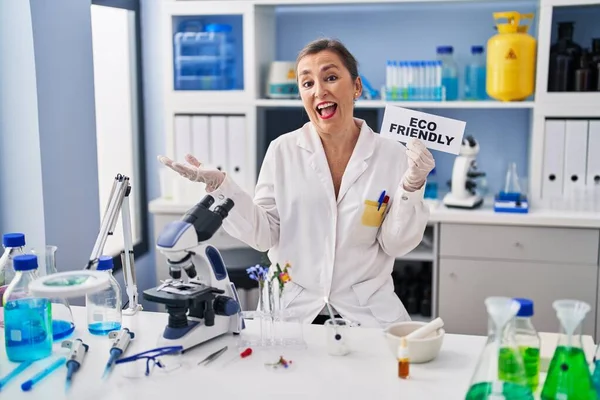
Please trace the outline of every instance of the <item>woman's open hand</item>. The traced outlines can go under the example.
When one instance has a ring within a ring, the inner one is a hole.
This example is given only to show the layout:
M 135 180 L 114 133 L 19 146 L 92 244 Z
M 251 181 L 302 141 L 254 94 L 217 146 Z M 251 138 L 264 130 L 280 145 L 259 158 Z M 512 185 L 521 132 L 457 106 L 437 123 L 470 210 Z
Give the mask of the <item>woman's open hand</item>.
M 187 164 L 176 162 L 165 156 L 158 156 L 158 160 L 163 164 L 178 173 L 183 177 L 191 181 L 205 183 L 207 192 L 211 192 L 218 188 L 225 178 L 225 174 L 218 170 L 207 170 L 203 168 L 201 163 L 191 154 L 187 154 L 185 158 Z
M 405 174 L 403 180 L 403 185 L 405 190 L 412 192 L 419 190 L 424 184 L 430 171 L 435 167 L 435 161 L 432 155 L 422 142 L 417 139 L 411 139 L 407 144 L 407 148 L 406 152 L 408 159 L 408 169 Z

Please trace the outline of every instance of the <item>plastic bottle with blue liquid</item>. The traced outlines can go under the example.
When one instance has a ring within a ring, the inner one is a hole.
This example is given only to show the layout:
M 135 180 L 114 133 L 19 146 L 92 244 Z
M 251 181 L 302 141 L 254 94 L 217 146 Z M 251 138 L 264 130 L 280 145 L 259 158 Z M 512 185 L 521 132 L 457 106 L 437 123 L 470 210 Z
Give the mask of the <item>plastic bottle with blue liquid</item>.
M 444 87 L 445 95 L 445 100 L 452 101 L 458 99 L 458 70 L 457 65 L 453 57 L 453 46 L 439 46 L 437 49 L 437 59 L 442 62 L 442 86 Z
M 486 61 L 484 57 L 484 50 L 483 46 L 471 46 L 471 57 L 465 69 L 465 100 L 487 100 L 486 81 Z
M 434 167 L 431 172 L 429 174 L 427 178 L 424 194 L 424 198 L 427 199 L 437 199 L 438 197 L 438 184 L 436 170 Z
M 45 358 L 51 354 L 53 342 L 51 304 L 48 299 L 33 296 L 29 290 L 29 284 L 38 278 L 37 270 L 38 266 L 37 256 L 30 254 L 14 256 L 13 263 L 16 274 L 3 296 L 5 328 L 5 346 L 8 359 L 13 362 L 33 361 Z
M 103 256 L 98 260 L 97 271 L 102 271 L 109 275 L 110 286 L 101 291 L 86 295 L 86 303 L 88 327 L 89 332 L 95 335 L 108 335 L 109 332 L 121 329 L 122 319 L 122 312 L 121 308 L 122 300 L 120 286 L 112 274 L 113 266 L 113 257 Z

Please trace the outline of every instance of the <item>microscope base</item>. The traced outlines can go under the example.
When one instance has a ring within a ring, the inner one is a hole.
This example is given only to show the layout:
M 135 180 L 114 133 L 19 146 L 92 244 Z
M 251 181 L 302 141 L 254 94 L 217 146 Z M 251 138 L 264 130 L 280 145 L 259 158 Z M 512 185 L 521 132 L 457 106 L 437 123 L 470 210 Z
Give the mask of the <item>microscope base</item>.
M 466 198 L 458 198 L 452 195 L 451 191 L 444 197 L 443 202 L 444 205 L 449 208 L 474 209 L 480 207 L 483 202 L 483 198 L 479 196 L 470 196 Z
M 225 334 L 229 332 L 230 321 L 228 317 L 218 316 L 215 319 L 215 325 L 210 327 L 205 326 L 203 321 L 188 320 L 188 326 L 184 328 L 171 328 L 167 326 L 158 341 L 158 346 L 182 346 L 185 351 L 202 344 L 212 339 Z

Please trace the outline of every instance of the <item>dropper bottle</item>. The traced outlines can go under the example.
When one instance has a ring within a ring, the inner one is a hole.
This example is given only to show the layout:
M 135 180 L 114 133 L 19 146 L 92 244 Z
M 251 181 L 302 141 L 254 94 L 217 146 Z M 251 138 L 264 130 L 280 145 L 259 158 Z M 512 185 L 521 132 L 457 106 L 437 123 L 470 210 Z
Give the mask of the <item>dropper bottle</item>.
M 399 378 L 403 379 L 407 379 L 409 377 L 410 363 L 409 354 L 406 339 L 404 336 L 401 340 L 401 343 L 398 350 L 398 374 Z

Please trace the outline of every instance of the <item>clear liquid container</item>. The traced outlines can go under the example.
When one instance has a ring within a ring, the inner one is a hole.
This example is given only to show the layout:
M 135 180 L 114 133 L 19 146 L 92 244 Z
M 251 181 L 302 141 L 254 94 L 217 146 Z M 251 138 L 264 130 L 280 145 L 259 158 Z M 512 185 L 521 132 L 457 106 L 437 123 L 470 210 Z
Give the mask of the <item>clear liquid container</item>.
M 483 53 L 484 49 L 483 46 L 472 46 L 470 59 L 465 69 L 465 100 L 483 100 L 487 99 L 486 84 L 486 61 Z
M 68 300 L 63 298 L 54 298 L 50 299 L 52 311 L 53 340 L 57 341 L 66 338 L 72 334 L 75 328 L 74 321 Z M 49 245 L 45 247 L 45 253 L 46 275 L 49 275 L 57 273 L 56 264 L 56 255 L 57 247 Z
M 0 259 L 0 308 L 4 305 L 1 300 L 8 286 L 15 276 L 15 271 L 13 265 L 13 260 L 15 256 L 25 254 L 25 236 L 21 233 L 8 233 L 3 235 L 3 243 L 4 251 Z M 3 313 L 0 313 L 0 327 L 4 325 L 4 320 Z
M 541 340 L 538 333 L 533 324 L 531 318 L 534 314 L 534 303 L 529 299 L 524 299 L 519 298 L 513 299 L 521 305 L 515 320 L 515 335 L 519 352 L 523 360 L 527 384 L 534 393 L 537 389 L 539 384 L 540 360 L 540 356 Z M 505 371 L 501 371 L 501 376 Z
M 553 307 L 556 311 L 561 327 L 559 340 L 548 369 L 541 395 L 541 400 L 558 400 L 563 399 L 594 400 L 598 398 L 583 348 L 581 337 L 581 326 L 586 315 L 591 309 L 587 303 L 575 300 L 558 300 L 553 303 Z
M 42 359 L 52 354 L 52 324 L 51 305 L 48 299 L 35 297 L 29 292 L 28 287 L 31 282 L 38 278 L 37 270 L 38 266 L 37 256 L 27 254 L 14 257 L 13 263 L 16 273 L 15 277 L 4 294 L 5 343 L 6 353 L 9 360 L 15 362 L 32 361 Z
M 424 198 L 429 199 L 437 199 L 438 197 L 438 181 L 437 177 L 436 170 L 434 167 L 431 172 L 429 174 L 426 183 L 424 194 Z
M 456 63 L 453 57 L 453 46 L 439 46 L 437 49 L 437 59 L 442 62 L 442 85 L 444 89 L 445 96 L 445 100 L 451 101 L 458 99 L 458 71 Z
M 489 325 L 487 342 L 480 356 L 467 393 L 465 400 L 533 400 L 533 394 L 527 383 L 524 365 L 518 346 L 515 333 L 515 317 L 520 307 L 519 303 L 511 298 L 501 297 L 489 297 L 485 301 L 489 319 Z
M 88 327 L 89 332 L 95 335 L 108 335 L 109 332 L 121 329 L 122 319 L 122 299 L 120 286 L 112 274 L 113 266 L 113 262 L 112 257 L 106 256 L 102 256 L 99 260 L 97 268 L 98 271 L 103 271 L 109 275 L 110 285 L 107 289 L 101 291 L 86 295 L 86 303 Z

